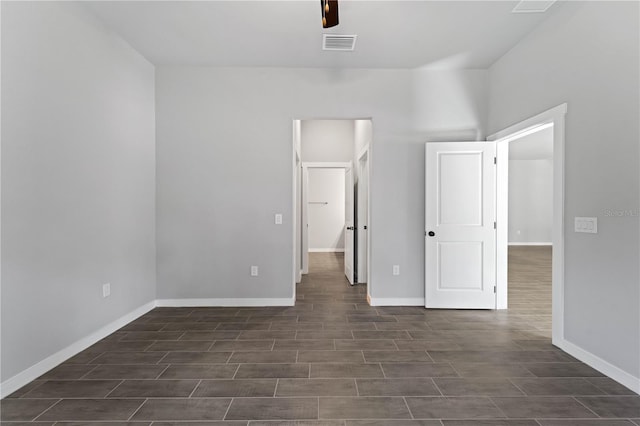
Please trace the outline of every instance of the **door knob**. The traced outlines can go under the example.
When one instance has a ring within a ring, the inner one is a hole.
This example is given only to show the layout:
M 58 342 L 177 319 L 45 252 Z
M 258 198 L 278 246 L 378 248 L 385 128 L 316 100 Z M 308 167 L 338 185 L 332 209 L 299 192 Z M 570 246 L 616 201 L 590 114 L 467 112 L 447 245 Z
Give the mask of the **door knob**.
M 354 230 L 354 227 L 350 226 L 349 226 L 345 229 L 350 230 Z
M 428 235 L 431 237 L 435 236 L 435 232 L 434 231 L 430 231 L 429 230 Z

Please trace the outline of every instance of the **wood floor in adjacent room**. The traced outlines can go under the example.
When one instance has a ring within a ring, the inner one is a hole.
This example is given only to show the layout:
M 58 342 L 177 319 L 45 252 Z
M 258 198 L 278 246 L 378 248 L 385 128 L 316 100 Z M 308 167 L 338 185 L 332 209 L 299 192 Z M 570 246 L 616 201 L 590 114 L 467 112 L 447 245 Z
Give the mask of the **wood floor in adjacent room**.
M 550 248 L 520 247 L 510 250 L 510 311 L 426 310 L 420 307 L 368 307 L 365 285 L 349 286 L 342 273 L 342 256 L 333 254 L 311 254 L 310 273 L 297 288 L 298 300 L 294 308 L 158 308 L 71 359 L 1 402 L 3 426 L 35 421 L 42 425 L 103 425 L 298 426 L 618 426 L 640 425 L 640 397 L 551 345 Z

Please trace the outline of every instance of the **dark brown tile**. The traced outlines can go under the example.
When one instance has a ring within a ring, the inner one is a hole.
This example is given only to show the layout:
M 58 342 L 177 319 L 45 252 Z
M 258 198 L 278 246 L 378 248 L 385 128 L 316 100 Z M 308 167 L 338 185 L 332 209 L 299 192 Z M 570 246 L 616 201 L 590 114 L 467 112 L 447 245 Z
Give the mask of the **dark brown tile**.
M 276 396 L 287 396 L 291 397 L 296 396 L 357 396 L 357 391 L 354 379 L 279 379 Z
M 222 420 L 232 399 L 190 398 L 188 399 L 148 399 L 140 409 L 133 416 L 132 420 L 161 420 L 165 421 L 172 420 L 186 421 L 193 420 Z
M 256 351 L 263 350 L 268 351 L 272 350 L 274 344 L 274 340 L 248 340 L 244 341 L 215 341 L 209 350 L 210 351 L 232 352 L 245 351 Z
M 581 363 L 570 362 L 568 363 L 541 363 L 525 364 L 524 367 L 528 369 L 534 376 L 541 377 L 603 377 L 603 374 L 585 364 Z
M 0 419 L 2 422 L 9 421 L 17 422 L 18 421 L 32 421 L 42 413 L 58 402 L 58 399 L 48 400 L 4 399 L 0 401 Z
M 39 386 L 45 382 L 45 380 L 34 380 L 17 390 L 12 393 L 5 398 L 10 399 L 20 398 L 32 390 Z
M 237 352 L 232 355 L 229 362 L 236 363 L 295 363 L 297 359 L 297 351 L 258 351 L 256 352 Z
M 82 422 L 56 422 L 54 426 L 147 426 L 151 425 L 151 422 L 88 422 L 84 421 Z
M 492 402 L 489 398 L 483 397 L 409 397 L 405 399 L 414 418 L 448 419 L 465 418 L 469 419 L 490 418 L 495 419 L 505 417 L 502 413 Z
M 536 396 L 571 395 L 605 395 L 604 391 L 593 385 L 583 378 L 511 378 L 512 382 L 525 392 L 527 395 Z
M 234 378 L 309 378 L 309 364 L 304 364 L 300 363 L 298 364 L 241 364 Z
M 88 374 L 83 378 L 92 380 L 99 379 L 155 379 L 169 366 L 165 365 L 98 365 Z
M 138 397 L 145 398 L 184 397 L 189 397 L 195 388 L 199 381 L 197 380 L 126 380 L 110 393 L 108 398 L 134 398 Z
M 105 396 L 117 386 L 120 384 L 120 380 L 67 380 L 63 381 L 47 381 L 23 396 L 25 398 L 52 398 L 56 399 L 65 398 L 101 398 Z
M 439 340 L 441 341 L 421 340 L 396 340 L 395 343 L 399 350 L 417 350 L 438 351 L 459 350 L 461 349 L 459 344 L 452 340 L 448 341 Z
M 594 419 L 564 420 L 559 419 L 549 420 L 541 419 L 537 422 L 542 426 L 634 426 L 633 422 L 629 420 L 601 419 Z
M 93 360 L 91 364 L 156 364 L 165 356 L 166 352 L 106 352 Z
M 505 363 L 541 363 L 562 362 L 571 360 L 569 356 L 557 351 L 527 351 L 523 350 L 519 351 L 484 351 L 465 350 L 461 351 L 429 351 L 429 355 L 436 361 L 447 362 L 482 362 Z
M 232 403 L 225 418 L 228 420 L 259 420 L 318 419 L 318 402 L 317 398 L 235 398 Z
M 442 426 L 442 423 L 438 420 L 346 420 L 346 426 Z
M 335 419 L 410 419 L 411 415 L 408 410 L 403 398 L 397 397 L 344 397 L 340 398 L 328 397 L 321 397 L 319 401 L 319 412 L 320 418 Z
M 596 386 L 600 389 L 605 393 L 609 395 L 628 395 L 633 396 L 638 395 L 628 388 L 610 378 L 606 377 L 599 377 L 597 378 L 585 378 L 588 382 Z
M 160 331 L 213 331 L 217 329 L 220 323 L 216 322 L 181 322 L 179 323 L 170 323 L 165 325 Z
M 332 420 L 307 420 L 293 421 L 295 420 L 287 421 L 270 421 L 266 420 L 264 421 L 251 421 L 249 426 L 344 426 L 344 421 Z
M 336 350 L 396 350 L 398 349 L 394 341 L 389 339 L 371 340 L 364 340 L 357 339 L 353 340 L 335 340 L 335 346 Z
M 75 364 L 62 364 L 49 371 L 38 378 L 40 380 L 78 380 L 91 371 L 97 367 L 95 365 Z
M 640 417 L 640 396 L 602 396 L 600 397 L 581 397 L 575 398 L 581 403 L 597 414 L 602 417 L 638 418 Z
M 318 331 L 314 330 L 297 330 L 295 338 L 297 340 L 321 340 L 344 339 L 351 339 L 353 338 L 351 330 L 339 330 L 322 330 Z
M 292 330 L 277 330 L 271 331 L 255 330 L 241 331 L 238 340 L 253 340 L 276 339 L 284 340 L 287 339 L 295 340 L 296 331 Z
M 433 396 L 435 395 L 440 396 L 441 394 L 434 384 L 433 380 L 429 378 L 403 378 L 401 379 L 357 379 L 358 392 L 359 396 Z
M 458 377 L 458 375 L 449 363 L 384 363 L 380 365 L 384 371 L 385 376 L 389 378 L 416 377 Z
M 100 351 L 105 352 L 109 351 L 114 352 L 142 352 L 148 349 L 155 341 L 101 341 L 88 348 L 89 351 Z
M 352 332 L 354 339 L 411 339 L 407 331 L 402 330 L 382 331 L 363 331 L 357 330 Z
M 172 365 L 160 375 L 160 379 L 228 379 L 233 378 L 238 368 L 238 364 L 212 364 L 208 365 Z
M 443 422 L 444 426 L 539 426 L 539 423 L 532 419 L 530 420 L 503 420 L 493 419 L 491 420 L 444 420 Z
M 334 342 L 333 340 L 276 340 L 274 345 L 273 350 L 331 350 L 335 349 Z
M 523 366 L 519 364 L 498 364 L 476 363 L 451 363 L 452 367 L 463 377 L 533 377 L 533 374 Z
M 277 379 L 255 379 L 237 380 L 203 380 L 198 386 L 193 394 L 193 397 L 273 397 L 275 393 Z
M 247 426 L 248 422 L 246 421 L 222 421 L 200 422 L 196 421 L 180 422 L 156 422 L 158 421 L 152 423 L 153 426 Z M 102 425 L 105 426 L 112 426 L 110 425 Z
M 179 341 L 160 341 L 155 343 L 148 348 L 147 351 L 163 352 L 172 351 L 207 351 L 212 345 L 213 341 L 185 341 L 181 340 Z
M 346 362 L 353 363 L 365 363 L 362 351 L 352 351 L 330 350 L 328 351 L 299 351 L 297 361 L 300 362 L 319 363 L 328 362 L 335 362 L 342 363 Z
M 364 351 L 364 355 L 366 362 L 432 362 L 431 358 L 428 356 L 426 351 L 397 351 Z
M 236 340 L 242 331 L 220 331 L 219 332 L 217 328 L 216 331 L 188 331 L 183 334 L 180 338 L 181 341 L 203 341 L 224 340 Z
M 232 352 L 169 352 L 161 361 L 162 363 L 173 364 L 216 364 L 228 362 Z
M 491 399 L 509 418 L 592 418 L 597 416 L 573 398 L 565 397 L 510 397 L 504 398 L 500 397 Z
M 506 378 L 435 378 L 434 381 L 444 396 L 523 396 L 524 394 Z
M 183 333 L 181 332 L 160 331 L 156 332 L 141 332 L 134 331 L 130 332 L 127 332 L 125 336 L 120 339 L 120 341 L 129 341 L 133 340 L 148 341 L 173 340 L 177 340 L 181 337 Z
M 311 365 L 311 369 L 310 378 L 380 378 L 384 376 L 379 364 L 334 363 L 315 363 Z
M 143 403 L 145 399 L 121 399 L 117 400 L 101 399 L 64 399 L 40 416 L 37 420 L 54 421 L 89 421 L 106 420 L 116 421 L 128 420 L 131 416 Z

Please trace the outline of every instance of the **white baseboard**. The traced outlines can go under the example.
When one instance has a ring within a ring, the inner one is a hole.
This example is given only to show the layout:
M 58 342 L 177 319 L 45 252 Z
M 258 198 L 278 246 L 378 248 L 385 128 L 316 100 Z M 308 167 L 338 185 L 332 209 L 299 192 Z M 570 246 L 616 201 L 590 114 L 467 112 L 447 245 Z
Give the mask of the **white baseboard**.
M 0 398 L 4 398 L 77 354 L 133 321 L 156 307 L 156 302 L 152 301 L 119 318 L 87 336 L 77 341 L 25 370 L 10 378 L 0 384 Z
M 309 248 L 308 251 L 311 252 L 323 253 L 344 252 L 344 248 Z
M 511 246 L 552 246 L 552 242 L 509 242 L 508 245 Z
M 156 306 L 161 307 L 256 307 L 279 306 L 295 306 L 295 299 L 293 298 L 213 298 L 191 299 L 160 299 L 156 300 Z
M 372 297 L 368 300 L 371 306 L 425 306 L 425 298 L 378 298 Z
M 636 393 L 640 394 L 640 378 L 634 376 L 613 365 L 597 356 L 574 344 L 563 339 L 563 340 L 552 342 L 557 346 L 564 351 L 607 376 L 623 385 Z

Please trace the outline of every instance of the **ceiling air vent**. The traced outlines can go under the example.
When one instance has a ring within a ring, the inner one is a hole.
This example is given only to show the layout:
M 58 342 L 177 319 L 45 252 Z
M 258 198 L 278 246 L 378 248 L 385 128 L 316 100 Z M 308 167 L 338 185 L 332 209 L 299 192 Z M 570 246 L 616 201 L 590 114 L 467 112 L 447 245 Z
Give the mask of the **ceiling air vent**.
M 521 0 L 513 9 L 512 13 L 543 13 L 557 1 L 555 0 Z
M 357 35 L 345 35 L 327 34 L 323 34 L 323 50 L 330 51 L 354 51 Z

